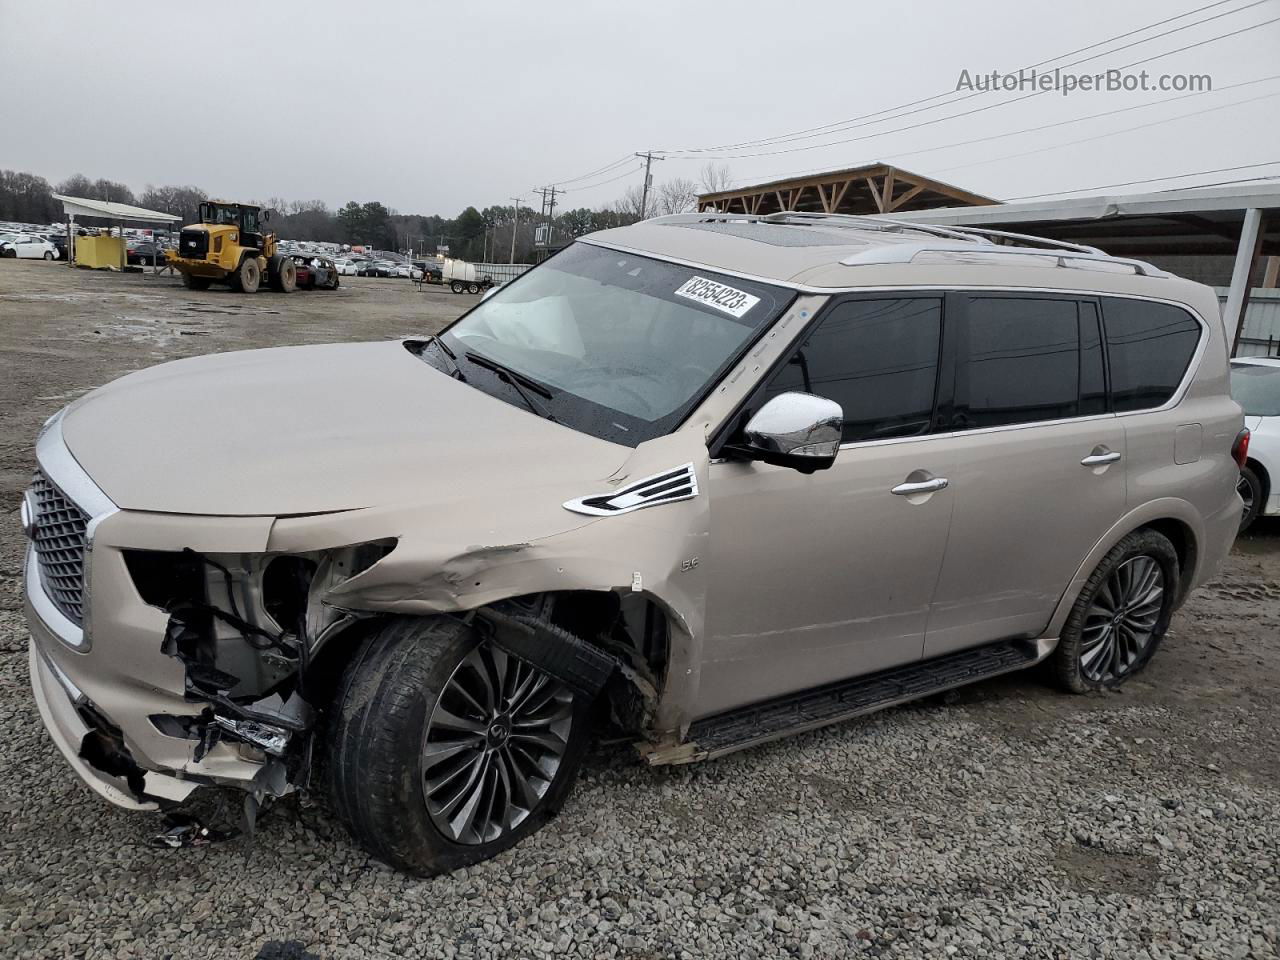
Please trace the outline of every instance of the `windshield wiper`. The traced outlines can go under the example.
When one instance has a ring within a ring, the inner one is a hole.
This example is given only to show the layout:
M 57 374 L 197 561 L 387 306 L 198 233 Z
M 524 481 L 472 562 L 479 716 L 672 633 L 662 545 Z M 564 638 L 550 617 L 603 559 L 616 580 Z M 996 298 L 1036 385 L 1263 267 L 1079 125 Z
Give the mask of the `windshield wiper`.
M 549 399 L 553 395 L 545 386 L 495 360 L 473 351 L 468 351 L 463 355 L 471 362 L 491 370 L 502 380 L 512 386 L 531 411 L 553 422 L 559 422 L 546 406 L 533 398 L 530 394 L 526 392 L 525 387 Z
M 427 336 L 426 342 L 432 343 L 438 347 L 444 357 L 445 357 L 450 368 L 449 375 L 463 382 L 466 382 L 466 378 L 456 360 L 456 356 L 453 352 L 445 343 L 440 336 L 433 334 Z

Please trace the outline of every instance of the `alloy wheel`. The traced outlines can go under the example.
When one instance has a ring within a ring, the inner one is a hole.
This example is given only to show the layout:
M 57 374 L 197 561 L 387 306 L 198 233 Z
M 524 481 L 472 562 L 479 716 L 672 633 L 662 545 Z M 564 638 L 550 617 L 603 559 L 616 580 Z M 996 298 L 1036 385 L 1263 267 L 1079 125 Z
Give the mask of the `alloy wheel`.
M 1145 554 L 1128 559 L 1108 576 L 1096 594 L 1084 620 L 1080 653 L 1081 672 L 1092 682 L 1118 681 L 1139 665 L 1150 645 L 1164 605 L 1164 572 L 1155 559 Z
M 508 654 L 487 641 L 474 648 L 453 671 L 437 699 L 425 731 L 423 749 L 424 796 L 431 820 L 447 839 L 463 844 L 489 843 L 520 826 L 546 794 L 556 777 L 568 745 L 573 721 L 573 694 L 567 687 L 544 672 Z

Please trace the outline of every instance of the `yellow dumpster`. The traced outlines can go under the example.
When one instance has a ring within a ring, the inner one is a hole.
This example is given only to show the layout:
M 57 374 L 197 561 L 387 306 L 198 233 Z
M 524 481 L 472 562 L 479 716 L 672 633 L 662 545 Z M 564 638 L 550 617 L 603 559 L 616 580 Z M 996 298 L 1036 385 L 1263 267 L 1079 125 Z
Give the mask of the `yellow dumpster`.
M 126 262 L 125 242 L 122 237 L 98 236 L 77 237 L 75 241 L 75 261 L 78 266 L 97 269 L 104 268 L 122 269 Z

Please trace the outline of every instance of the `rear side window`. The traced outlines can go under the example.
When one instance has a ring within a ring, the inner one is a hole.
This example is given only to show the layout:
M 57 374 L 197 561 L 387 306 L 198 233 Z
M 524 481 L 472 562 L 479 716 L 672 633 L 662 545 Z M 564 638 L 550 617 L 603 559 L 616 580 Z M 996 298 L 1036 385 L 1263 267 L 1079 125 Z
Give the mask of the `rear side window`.
M 779 370 L 765 388 L 766 398 L 788 391 L 812 393 L 840 403 L 844 414 L 843 442 L 855 442 L 916 435 L 929 431 L 933 415 L 941 339 L 942 305 L 941 298 L 907 297 L 899 298 L 848 300 L 833 306 L 791 359 Z
M 1167 304 L 1109 297 L 1102 300 L 1114 411 L 1121 412 L 1159 407 L 1170 400 L 1182 379 L 1199 342 L 1201 328 L 1197 321 L 1184 310 Z
M 1031 298 L 975 296 L 967 299 L 962 347 L 957 355 L 955 427 L 969 429 L 1075 417 L 1079 411 L 1082 354 L 1077 305 L 1075 301 Z

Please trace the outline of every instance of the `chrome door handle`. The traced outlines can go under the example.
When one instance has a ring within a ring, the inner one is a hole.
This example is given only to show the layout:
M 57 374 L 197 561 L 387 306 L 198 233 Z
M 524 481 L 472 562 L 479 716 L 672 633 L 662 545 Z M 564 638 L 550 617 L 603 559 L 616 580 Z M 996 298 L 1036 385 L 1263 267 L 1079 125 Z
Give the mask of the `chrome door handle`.
M 1122 457 L 1121 453 L 1114 451 L 1109 451 L 1104 453 L 1095 453 L 1088 456 L 1079 462 L 1083 465 L 1089 467 L 1105 465 L 1119 461 Z
M 890 489 L 892 494 L 900 496 L 909 496 L 936 492 L 949 487 L 949 480 L 945 478 L 933 478 L 933 479 L 917 482 L 904 482 Z

